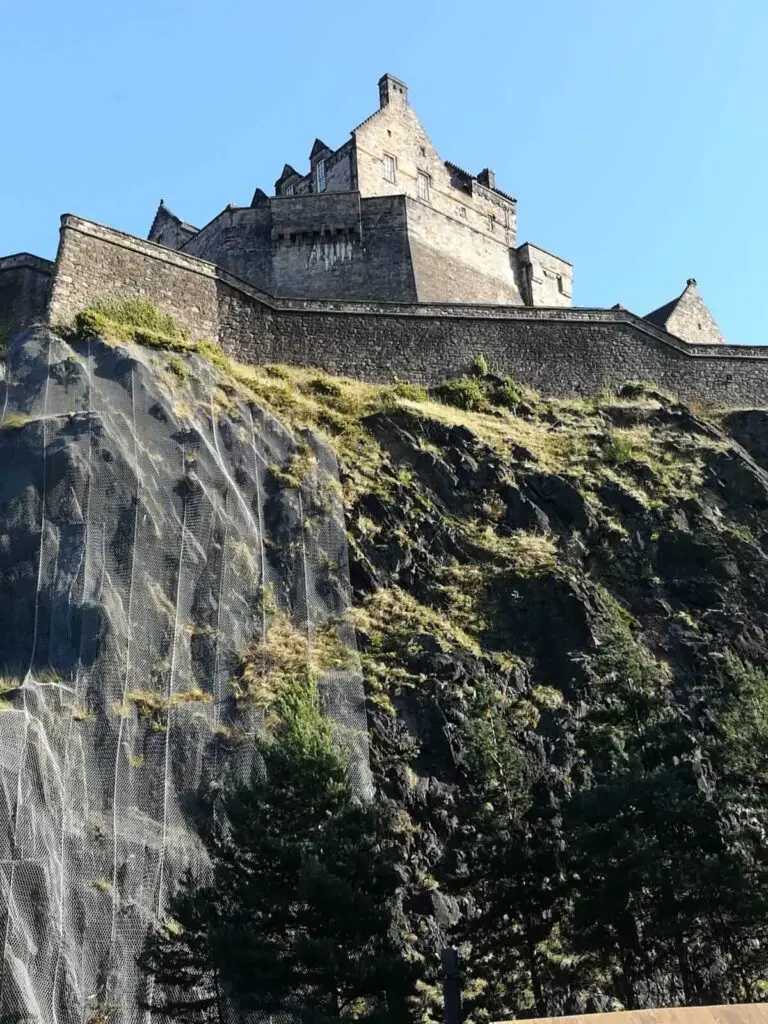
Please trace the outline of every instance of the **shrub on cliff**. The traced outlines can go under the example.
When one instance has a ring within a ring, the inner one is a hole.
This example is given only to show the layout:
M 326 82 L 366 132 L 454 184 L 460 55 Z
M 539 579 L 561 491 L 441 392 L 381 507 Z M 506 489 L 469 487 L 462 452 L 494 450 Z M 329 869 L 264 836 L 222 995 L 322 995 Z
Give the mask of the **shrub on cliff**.
M 469 378 L 460 378 L 443 382 L 434 389 L 434 393 L 440 402 L 467 411 L 478 411 L 486 405 L 486 397 L 482 385 L 478 380 Z
M 470 369 L 473 376 L 480 377 L 488 376 L 489 371 L 488 364 L 485 358 L 482 354 L 478 354 L 473 357 Z
M 505 377 L 495 384 L 491 390 L 489 397 L 491 404 L 511 409 L 515 409 L 524 399 L 524 393 L 522 388 L 512 377 Z

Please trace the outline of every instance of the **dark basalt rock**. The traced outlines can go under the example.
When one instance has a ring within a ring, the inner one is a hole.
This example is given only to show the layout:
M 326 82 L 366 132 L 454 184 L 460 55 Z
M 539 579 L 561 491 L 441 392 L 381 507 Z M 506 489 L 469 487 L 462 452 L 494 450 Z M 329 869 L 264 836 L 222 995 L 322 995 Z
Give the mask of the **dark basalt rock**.
M 524 490 L 531 501 L 538 505 L 556 527 L 567 532 L 577 531 L 584 532 L 595 526 L 595 519 L 583 495 L 568 480 L 551 474 L 533 473 L 520 478 Z

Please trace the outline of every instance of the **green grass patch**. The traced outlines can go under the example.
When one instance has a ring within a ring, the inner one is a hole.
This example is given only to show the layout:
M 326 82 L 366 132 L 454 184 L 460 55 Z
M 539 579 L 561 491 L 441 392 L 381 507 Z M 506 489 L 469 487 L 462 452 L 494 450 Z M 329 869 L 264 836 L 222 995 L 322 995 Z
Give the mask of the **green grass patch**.
M 105 298 L 96 300 L 75 316 L 75 330 L 82 335 L 96 335 L 109 339 L 140 344 L 151 347 L 183 352 L 191 350 L 188 332 L 183 329 L 171 315 L 161 312 L 151 301 L 135 298 L 109 299 Z
M 286 693 L 303 679 L 314 683 L 330 670 L 347 668 L 353 663 L 354 653 L 339 641 L 337 621 L 330 619 L 311 635 L 304 626 L 295 624 L 285 612 L 280 611 L 273 616 L 263 639 L 256 641 L 241 652 L 239 672 L 231 683 L 235 698 L 264 711 L 275 711 Z
M 429 395 L 426 388 L 421 385 L 407 382 L 398 382 L 389 388 L 385 395 L 389 394 L 394 399 L 405 399 L 412 402 L 425 402 L 429 400 Z
M 615 465 L 629 461 L 633 456 L 633 446 L 629 437 L 616 431 L 611 432 L 603 446 L 605 457 L 608 462 Z

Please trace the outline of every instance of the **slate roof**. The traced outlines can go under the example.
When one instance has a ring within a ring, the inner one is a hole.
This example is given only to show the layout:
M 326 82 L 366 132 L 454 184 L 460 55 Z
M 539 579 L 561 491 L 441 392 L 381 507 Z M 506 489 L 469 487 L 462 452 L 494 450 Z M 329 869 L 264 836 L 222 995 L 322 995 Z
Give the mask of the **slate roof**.
M 655 310 L 647 314 L 644 318 L 645 320 L 663 328 L 677 307 L 682 296 L 678 296 Z
M 643 319 L 661 327 L 665 327 L 667 323 L 679 305 L 690 289 L 696 289 L 697 282 L 695 278 L 689 278 L 683 291 L 675 298 L 647 314 Z

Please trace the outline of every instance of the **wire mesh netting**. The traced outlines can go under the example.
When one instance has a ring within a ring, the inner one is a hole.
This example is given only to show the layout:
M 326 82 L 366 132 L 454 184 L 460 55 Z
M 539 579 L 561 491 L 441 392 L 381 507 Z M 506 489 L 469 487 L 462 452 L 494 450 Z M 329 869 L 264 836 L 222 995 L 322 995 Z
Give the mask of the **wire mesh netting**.
M 147 1021 L 137 1002 L 149 994 L 135 961 L 146 935 L 187 866 L 203 871 L 206 857 L 195 825 L 206 798 L 225 771 L 249 769 L 253 747 L 237 739 L 259 727 L 259 713 L 237 700 L 232 684 L 244 648 L 265 641 L 278 618 L 306 637 L 307 656 L 331 638 L 346 653 L 321 672 L 319 698 L 349 756 L 353 786 L 362 797 L 371 791 L 362 679 L 352 629 L 346 619 L 350 596 L 345 527 L 335 457 L 312 436 L 295 437 L 269 413 L 240 399 L 202 358 L 180 361 L 148 350 L 112 348 L 95 339 L 74 349 L 48 331 L 33 331 L 16 340 L 0 388 L 0 701 L 0 908 L 0 1020 L 52 1024 Z M 302 478 L 274 471 L 300 460 Z

